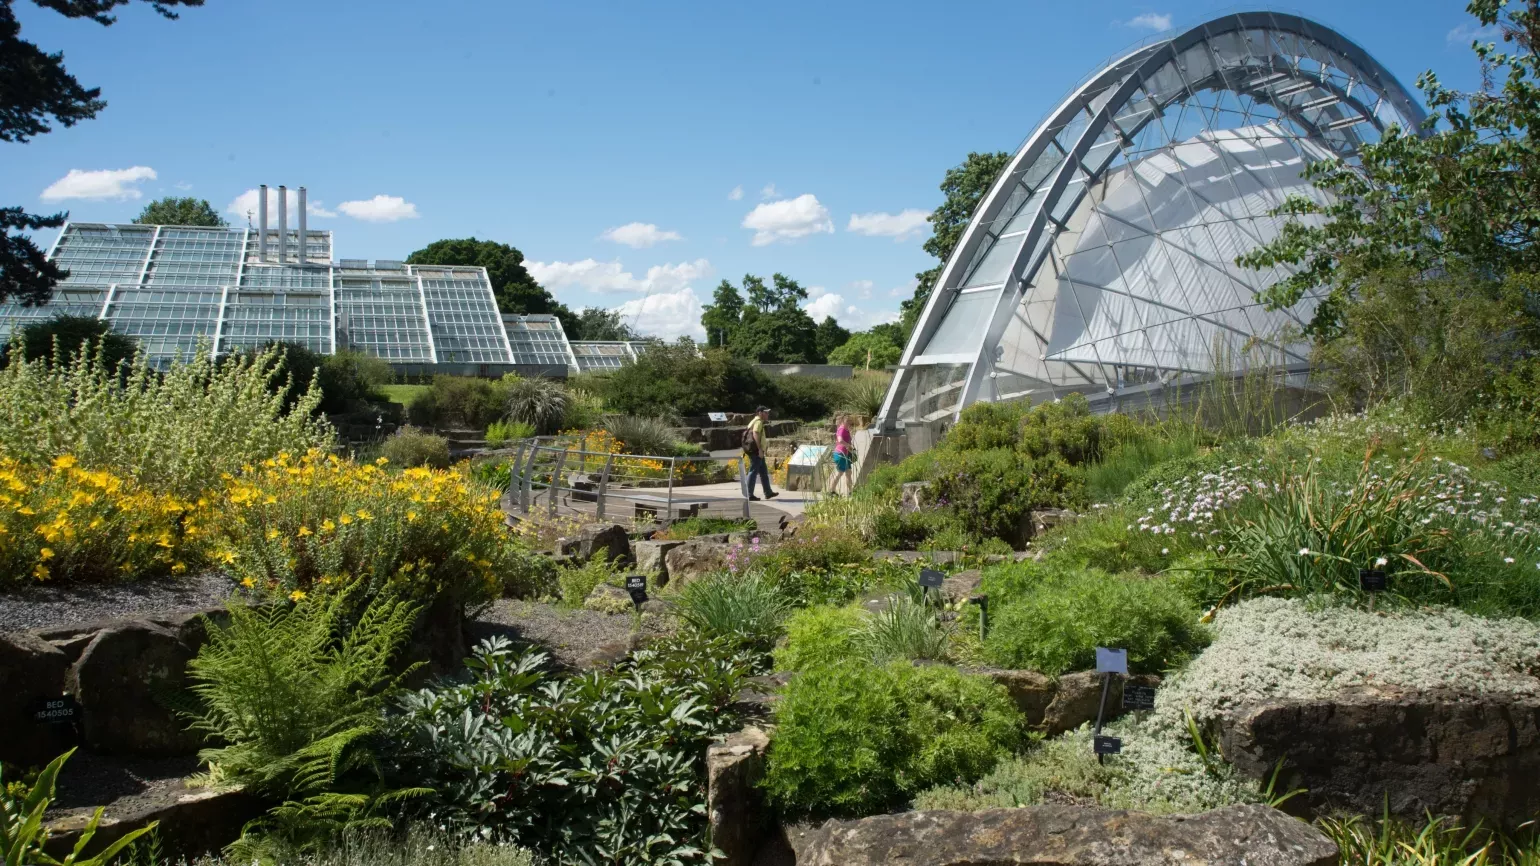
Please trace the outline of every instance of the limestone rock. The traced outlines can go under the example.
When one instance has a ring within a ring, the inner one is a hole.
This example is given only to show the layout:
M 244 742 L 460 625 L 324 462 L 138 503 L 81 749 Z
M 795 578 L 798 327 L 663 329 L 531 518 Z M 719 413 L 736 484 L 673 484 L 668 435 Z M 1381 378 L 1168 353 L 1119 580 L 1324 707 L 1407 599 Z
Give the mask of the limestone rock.
M 770 824 L 770 814 L 758 785 L 764 773 L 769 736 L 762 728 L 748 727 L 708 747 L 706 758 L 708 819 L 712 844 L 726 855 L 718 863 L 724 866 L 748 866 L 752 864 L 761 839 Z
M 919 811 L 847 821 L 832 821 L 790 840 L 798 866 L 1052 866 L 1208 866 L 1212 864 L 1245 864 L 1249 866 L 1333 866 L 1339 857 L 1335 844 L 1310 825 L 1270 808 L 1257 805 L 1236 805 L 1196 815 L 1163 817 L 1134 812 L 1054 805 L 973 812 Z
M 92 856 L 127 833 L 153 821 L 158 822 L 156 834 L 165 856 L 192 857 L 217 853 L 240 835 L 245 824 L 262 815 L 270 803 L 235 786 L 230 788 L 191 790 L 168 803 L 159 800 L 141 804 L 131 797 L 108 806 L 96 832 L 82 853 Z M 44 852 L 61 859 L 72 851 L 89 819 L 89 815 L 74 815 L 56 820 L 49 824 L 50 835 Z
M 1285 773 L 1291 773 L 1290 786 L 1308 788 L 1307 803 L 1319 810 L 1346 809 L 1373 815 L 1387 803 L 1393 813 L 1420 821 L 1425 812 L 1460 815 L 1513 825 L 1540 813 L 1540 699 L 1507 695 L 1475 696 L 1433 692 L 1363 689 L 1334 699 L 1272 702 L 1247 708 L 1219 722 L 1221 751 L 1240 771 L 1257 779 L 1269 776 L 1279 758 L 1285 758 Z
M 604 613 L 613 614 L 626 613 L 632 610 L 634 605 L 627 590 L 607 584 L 602 583 L 597 585 L 584 601 L 583 606 L 587 609 Z
M 662 540 L 634 541 L 632 549 L 636 562 L 636 568 L 639 573 L 657 576 L 657 585 L 662 586 L 667 585 L 669 578 L 666 557 L 668 552 L 682 545 L 684 541 Z
M 971 672 L 987 676 L 996 683 L 1004 686 L 1017 707 L 1024 715 L 1028 724 L 1035 727 L 1043 724 L 1046 713 L 1056 694 L 1057 688 L 1052 679 L 1038 672 L 1029 670 L 983 669 Z
M 949 602 L 957 602 L 967 599 L 976 593 L 982 580 L 982 572 L 976 568 L 956 573 L 945 580 L 941 588 L 942 595 Z
M 696 541 L 690 541 L 667 552 L 665 556 L 666 569 L 671 581 L 681 586 L 699 577 L 715 572 L 726 570 L 728 566 L 728 556 L 731 550 L 729 545 Z
M 631 548 L 627 529 L 619 524 L 610 523 L 587 524 L 580 529 L 576 556 L 586 562 L 602 551 L 610 562 L 625 562 L 631 559 Z
M 68 726 L 40 725 L 35 723 L 31 715 L 41 701 L 62 697 L 70 661 L 66 653 L 31 633 L 0 633 L 0 695 L 4 696 L 0 701 L 0 759 L 22 766 L 41 766 L 69 748 L 71 736 Z
M 1055 736 L 1066 731 L 1075 729 L 1087 722 L 1095 722 L 1101 699 L 1102 676 L 1092 671 L 1065 674 L 1059 678 L 1053 699 L 1045 709 L 1042 724 L 1048 736 Z M 1108 719 L 1113 717 L 1113 709 L 1121 706 L 1122 678 L 1114 675 L 1107 695 Z
M 582 664 L 583 668 L 599 668 L 612 666 L 625 658 L 628 654 L 642 646 L 642 639 L 640 635 L 632 634 L 625 638 L 610 641 L 600 644 L 583 659 Z
M 901 489 L 900 510 L 907 512 L 922 510 L 928 503 L 930 499 L 930 482 L 922 481 L 904 483 Z
M 197 750 L 200 740 L 163 702 L 164 697 L 185 687 L 185 667 L 194 654 L 171 630 L 148 622 L 128 621 L 105 629 L 98 633 L 66 676 L 66 688 L 80 702 L 82 715 L 81 730 L 83 744 L 103 754 L 161 756 L 187 754 Z
M 1031 511 L 1034 533 L 1038 534 L 1059 527 L 1066 526 L 1078 521 L 1080 515 L 1069 509 L 1044 508 Z

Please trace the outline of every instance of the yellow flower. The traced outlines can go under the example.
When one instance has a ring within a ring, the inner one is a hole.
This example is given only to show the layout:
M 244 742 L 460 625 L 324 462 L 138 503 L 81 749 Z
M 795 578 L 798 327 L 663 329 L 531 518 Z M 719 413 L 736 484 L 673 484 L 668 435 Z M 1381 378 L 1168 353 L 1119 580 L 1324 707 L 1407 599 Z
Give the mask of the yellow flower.
M 39 580 L 43 580 L 48 578 L 50 573 L 49 569 L 45 565 L 39 564 L 34 566 L 32 573 L 35 578 Z
M 77 461 L 75 457 L 71 455 L 66 454 L 58 457 L 53 461 L 53 468 L 57 470 L 67 470 L 77 465 Z
M 247 577 L 241 581 L 241 585 L 246 588 L 249 589 L 253 588 L 255 584 L 254 578 Z
M 373 514 L 366 509 L 359 509 L 356 513 L 359 519 L 368 521 L 373 519 Z
M 406 517 L 408 522 L 415 522 L 418 516 L 416 511 L 407 511 Z
M 306 526 L 301 525 L 297 532 L 297 537 L 304 537 L 309 536 L 313 534 L 311 530 Z
M 46 561 L 52 558 L 56 554 L 50 547 L 44 547 L 39 551 L 40 559 Z
M 343 525 L 350 525 L 353 521 L 352 517 L 346 514 L 339 515 L 339 522 Z
M 295 590 L 289 594 L 289 599 L 292 601 L 297 602 L 307 597 L 307 594 L 301 590 Z
M 279 531 L 276 529 L 269 529 L 266 534 L 266 539 L 271 540 L 276 539 L 279 535 Z
M 219 557 L 224 564 L 232 564 L 236 561 L 237 555 L 235 552 L 226 550 L 219 554 Z
M 331 519 L 325 519 L 321 525 L 322 532 L 329 533 L 336 529 L 336 525 Z

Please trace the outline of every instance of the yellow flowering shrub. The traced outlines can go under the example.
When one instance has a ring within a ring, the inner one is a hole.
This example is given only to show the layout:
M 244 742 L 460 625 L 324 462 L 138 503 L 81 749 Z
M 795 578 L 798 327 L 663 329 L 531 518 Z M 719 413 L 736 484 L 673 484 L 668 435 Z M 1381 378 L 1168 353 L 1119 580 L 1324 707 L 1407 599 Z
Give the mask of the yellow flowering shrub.
M 83 469 L 74 456 L 65 454 L 42 466 L 26 464 L 0 454 L 0 582 L 57 581 L 112 581 L 180 574 L 200 564 L 201 539 L 206 529 L 206 501 L 187 502 L 172 496 L 157 494 L 107 471 Z
M 449 591 L 470 605 L 507 593 L 533 594 L 549 576 L 549 563 L 531 551 L 506 528 L 496 492 L 471 480 L 465 470 L 436 470 L 420 467 L 392 473 L 383 459 L 366 465 L 314 451 L 298 457 L 284 453 L 228 478 L 211 554 L 212 561 L 245 585 L 297 597 L 362 582 L 370 597 L 389 586 L 421 600 Z

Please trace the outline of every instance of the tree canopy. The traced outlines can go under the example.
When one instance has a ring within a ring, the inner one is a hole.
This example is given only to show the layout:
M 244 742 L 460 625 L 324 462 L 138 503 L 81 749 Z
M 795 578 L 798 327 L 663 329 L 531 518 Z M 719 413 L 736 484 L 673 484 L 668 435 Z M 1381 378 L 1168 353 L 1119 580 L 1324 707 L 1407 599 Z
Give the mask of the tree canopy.
M 746 275 L 742 281 L 742 292 L 725 279 L 715 290 L 712 304 L 705 306 L 701 320 L 710 346 L 727 348 L 733 355 L 760 363 L 822 363 L 825 354 L 819 350 L 818 327 L 800 304 L 809 294 L 799 283 L 777 272 L 768 283 L 758 276 Z
M 826 316 L 824 320 L 818 325 L 815 334 L 815 342 L 819 357 L 826 360 L 831 353 L 849 340 L 852 332 L 841 326 L 832 316 Z
M 639 335 L 625 322 L 620 311 L 594 307 L 584 307 L 574 318 L 576 322 L 576 331 L 567 333 L 569 340 L 597 341 L 627 341 L 640 339 Z
M 982 199 L 1012 158 L 1012 153 L 1000 152 L 970 152 L 963 163 L 947 170 L 940 187 L 946 199 L 927 217 L 932 226 L 932 236 L 923 244 L 923 250 L 938 259 L 938 264 L 916 275 L 917 285 L 911 298 L 900 304 L 904 343 L 912 331 L 946 262 L 959 242 L 967 225 Z
M 523 253 L 509 244 L 474 238 L 438 240 L 410 254 L 405 261 L 409 264 L 477 266 L 486 268 L 500 312 L 511 314 L 554 314 L 561 320 L 564 330 L 570 334 L 579 329 L 577 317 L 538 283 L 525 267 Z
M 229 225 L 210 204 L 207 200 L 190 197 L 165 197 L 149 203 L 133 221 L 138 224 L 215 227 L 225 227 Z
M 903 348 L 897 345 L 888 331 L 879 331 L 875 329 L 854 333 L 840 346 L 829 353 L 827 363 L 853 366 L 858 368 L 881 369 L 899 362 Z
M 87 88 L 65 69 L 62 52 L 48 53 L 23 38 L 13 7 L 15 0 L 0 0 L 0 143 L 22 143 L 53 130 L 53 124 L 69 127 L 94 116 L 107 106 L 99 88 Z M 45 216 L 28 214 L 20 206 L 0 208 L 0 302 L 12 297 L 32 305 L 46 303 L 56 283 L 68 274 L 50 263 L 29 237 L 19 233 L 62 226 L 69 215 L 65 212 Z M 70 18 L 85 18 L 107 27 L 115 22 L 113 10 L 136 0 L 34 0 L 35 4 Z M 172 6 L 201 6 L 204 0 L 144 0 L 166 18 L 176 18 Z

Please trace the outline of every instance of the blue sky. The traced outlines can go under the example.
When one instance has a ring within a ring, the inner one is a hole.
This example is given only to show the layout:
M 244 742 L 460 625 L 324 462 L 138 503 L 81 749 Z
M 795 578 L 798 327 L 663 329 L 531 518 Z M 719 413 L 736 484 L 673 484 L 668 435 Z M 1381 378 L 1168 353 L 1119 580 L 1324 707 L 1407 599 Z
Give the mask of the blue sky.
M 622 307 L 643 330 L 668 335 L 696 332 L 700 306 L 720 279 L 780 271 L 813 288 L 812 313 L 831 313 L 852 328 L 893 317 L 916 272 L 932 264 L 920 247 L 943 173 L 972 150 L 1014 150 L 1073 84 L 1139 39 L 1240 8 L 1232 2 L 775 2 L 569 2 L 338 0 L 213 0 L 168 22 L 144 7 L 125 9 L 113 28 L 63 18 L 17 0 L 24 37 L 65 56 L 68 68 L 87 86 L 100 86 L 109 105 L 97 118 L 20 145 L 0 145 L 0 201 L 89 221 L 128 221 L 154 196 L 191 195 L 244 211 L 257 184 L 308 186 L 313 227 L 333 230 L 338 258 L 400 258 L 434 239 L 472 235 L 511 243 L 523 251 L 537 275 L 566 304 Z M 1296 0 L 1291 10 L 1336 28 L 1384 63 L 1408 87 L 1429 67 L 1454 86 L 1476 86 L 1472 20 L 1455 0 Z

